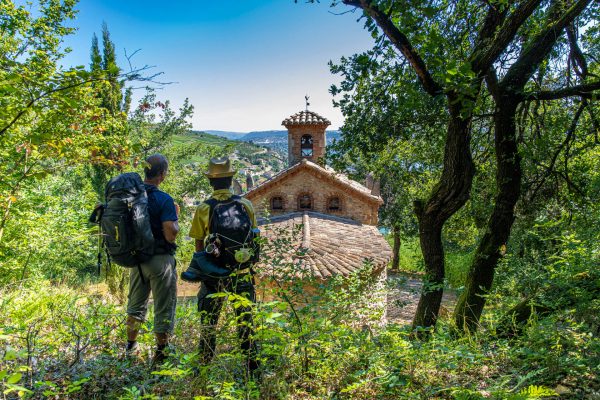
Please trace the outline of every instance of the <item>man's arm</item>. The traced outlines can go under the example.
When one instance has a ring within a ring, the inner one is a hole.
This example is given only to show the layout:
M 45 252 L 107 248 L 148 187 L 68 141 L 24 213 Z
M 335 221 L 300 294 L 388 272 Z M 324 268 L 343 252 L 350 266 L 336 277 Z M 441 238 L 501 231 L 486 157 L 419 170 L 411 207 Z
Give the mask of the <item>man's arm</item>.
M 171 243 L 174 243 L 176 239 L 179 229 L 178 221 L 166 221 L 162 222 L 163 233 L 166 240 L 167 241 Z
M 179 231 L 179 227 L 177 219 L 176 221 L 171 220 L 171 221 L 167 220 L 162 222 L 162 227 L 165 240 L 171 243 L 175 243 L 176 238 Z M 178 204 L 173 202 L 176 218 L 178 218 L 180 210 Z
M 208 225 L 209 213 L 210 207 L 205 203 L 201 203 L 196 210 L 193 218 L 189 236 L 195 239 L 195 251 L 198 252 L 204 250 L 204 240 L 207 234 L 208 229 Z

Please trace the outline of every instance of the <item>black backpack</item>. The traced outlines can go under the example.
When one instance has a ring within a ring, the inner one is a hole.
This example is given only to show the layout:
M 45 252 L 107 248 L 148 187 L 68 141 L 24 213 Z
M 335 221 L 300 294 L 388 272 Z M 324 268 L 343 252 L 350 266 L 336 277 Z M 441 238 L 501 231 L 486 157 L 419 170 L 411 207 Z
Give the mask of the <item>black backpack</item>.
M 119 265 L 125 267 L 135 267 L 148 260 L 154 255 L 154 238 L 152 233 L 148 208 L 148 198 L 144 184 L 139 174 L 133 173 L 125 173 L 111 179 L 105 187 L 105 203 L 96 220 L 100 225 L 104 244 L 110 259 Z
M 224 266 L 230 269 L 240 269 L 245 268 L 258 261 L 259 257 L 259 248 L 258 243 L 254 240 L 257 236 L 257 229 L 253 229 L 251 220 L 245 207 L 241 201 L 241 196 L 234 195 L 226 200 L 217 200 L 212 198 L 204 202 L 210 206 L 209 217 L 209 236 L 206 251 L 214 256 L 213 261 L 219 265 Z M 241 263 L 235 260 L 235 255 L 236 251 L 243 248 L 247 248 L 251 249 L 252 255 L 248 261 Z M 213 251 L 212 253 L 210 244 L 217 248 L 218 257 Z

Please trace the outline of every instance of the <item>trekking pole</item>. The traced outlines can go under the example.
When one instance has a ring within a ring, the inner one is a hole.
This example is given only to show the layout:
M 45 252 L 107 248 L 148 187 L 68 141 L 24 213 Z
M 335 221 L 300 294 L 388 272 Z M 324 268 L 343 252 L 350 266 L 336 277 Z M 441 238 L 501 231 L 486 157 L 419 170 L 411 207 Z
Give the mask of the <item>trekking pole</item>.
M 98 231 L 98 246 L 97 265 L 97 272 L 99 277 L 101 277 L 102 254 L 102 240 L 101 227 L 99 224 Z
M 108 282 L 108 274 L 111 267 L 111 263 L 110 254 L 108 251 L 108 248 L 105 247 L 105 250 L 107 258 L 106 275 L 106 279 Z

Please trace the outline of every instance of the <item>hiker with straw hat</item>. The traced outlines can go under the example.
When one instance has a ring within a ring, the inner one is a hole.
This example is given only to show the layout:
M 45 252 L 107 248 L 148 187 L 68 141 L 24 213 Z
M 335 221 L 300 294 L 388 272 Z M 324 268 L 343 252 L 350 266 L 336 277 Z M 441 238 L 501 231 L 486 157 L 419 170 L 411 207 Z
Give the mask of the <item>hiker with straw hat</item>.
M 214 357 L 216 344 L 216 327 L 224 298 L 209 295 L 221 292 L 229 292 L 244 296 L 254 303 L 256 296 L 250 267 L 253 260 L 239 260 L 240 250 L 233 250 L 238 242 L 243 248 L 248 240 L 252 241 L 257 227 L 253 205 L 249 200 L 233 194 L 231 189 L 233 177 L 237 171 L 232 166 L 229 157 L 209 159 L 208 170 L 204 173 L 213 189 L 212 195 L 198 206 L 194 215 L 189 236 L 195 239 L 195 259 L 201 255 L 204 260 L 210 259 L 214 263 L 230 268 L 231 272 L 219 277 L 208 276 L 193 268 L 194 260 L 188 269 L 180 275 L 183 280 L 202 283 L 198 295 L 198 307 L 202 320 L 202 325 L 199 349 L 201 362 L 207 363 Z M 238 333 L 241 340 L 241 349 L 245 353 L 249 372 L 255 371 L 258 367 L 256 356 L 255 345 L 252 339 L 252 322 L 251 307 L 240 307 L 235 309 L 238 320 Z M 236 236 L 241 231 L 241 236 Z

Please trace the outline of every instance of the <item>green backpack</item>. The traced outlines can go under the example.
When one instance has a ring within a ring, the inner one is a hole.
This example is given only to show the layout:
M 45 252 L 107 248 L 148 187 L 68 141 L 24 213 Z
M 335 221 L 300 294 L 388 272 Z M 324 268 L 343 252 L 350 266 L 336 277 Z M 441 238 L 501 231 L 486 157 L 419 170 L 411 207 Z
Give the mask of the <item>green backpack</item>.
M 152 233 L 148 208 L 148 199 L 145 187 L 140 175 L 136 173 L 124 173 L 110 180 L 105 189 L 105 204 L 101 207 L 100 214 L 96 219 L 100 226 L 104 245 L 111 260 L 123 267 L 135 267 L 148 260 L 154 255 L 154 238 Z

